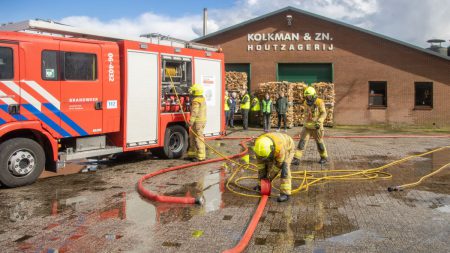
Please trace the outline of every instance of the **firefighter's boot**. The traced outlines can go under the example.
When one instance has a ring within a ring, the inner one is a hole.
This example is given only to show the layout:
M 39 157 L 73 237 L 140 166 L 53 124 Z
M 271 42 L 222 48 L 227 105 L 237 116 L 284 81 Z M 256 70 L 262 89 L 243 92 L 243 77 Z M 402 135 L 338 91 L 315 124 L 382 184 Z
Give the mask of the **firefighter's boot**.
M 327 163 L 328 159 L 325 157 L 321 157 L 320 161 L 318 163 L 323 165 L 323 164 Z
M 300 159 L 296 158 L 293 158 L 291 165 L 297 166 L 300 165 Z
M 277 199 L 278 202 L 285 202 L 289 200 L 289 195 L 284 194 L 280 194 L 280 195 Z

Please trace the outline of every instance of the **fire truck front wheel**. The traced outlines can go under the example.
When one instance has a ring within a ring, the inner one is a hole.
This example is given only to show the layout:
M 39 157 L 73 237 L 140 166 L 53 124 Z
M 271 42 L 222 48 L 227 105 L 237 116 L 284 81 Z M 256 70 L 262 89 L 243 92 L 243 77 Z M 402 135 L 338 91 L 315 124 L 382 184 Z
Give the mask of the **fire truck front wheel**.
M 159 157 L 169 159 L 179 158 L 183 156 L 183 154 L 187 151 L 188 145 L 188 134 L 186 130 L 183 126 L 177 125 L 173 125 L 166 128 L 164 143 L 164 147 L 158 148 L 152 152 Z
M 24 138 L 12 138 L 0 144 L 0 182 L 7 187 L 16 187 L 30 184 L 36 181 L 42 172 L 45 166 L 45 154 L 43 148 L 35 140 Z

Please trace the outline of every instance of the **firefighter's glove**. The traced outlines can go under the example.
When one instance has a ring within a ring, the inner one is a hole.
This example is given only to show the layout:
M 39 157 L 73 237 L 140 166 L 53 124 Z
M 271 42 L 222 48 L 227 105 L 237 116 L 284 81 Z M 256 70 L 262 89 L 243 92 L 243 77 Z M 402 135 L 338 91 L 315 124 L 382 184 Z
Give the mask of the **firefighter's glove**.
M 316 122 L 315 124 L 315 128 L 318 129 L 320 129 L 322 125 L 320 122 Z

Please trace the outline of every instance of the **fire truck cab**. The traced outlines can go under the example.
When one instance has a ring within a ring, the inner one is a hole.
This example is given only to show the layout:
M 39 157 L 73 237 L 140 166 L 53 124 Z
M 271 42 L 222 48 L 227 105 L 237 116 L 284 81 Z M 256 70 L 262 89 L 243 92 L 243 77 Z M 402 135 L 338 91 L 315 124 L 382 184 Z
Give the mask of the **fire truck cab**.
M 108 156 L 114 154 L 138 150 L 150 150 L 158 156 L 168 158 L 179 158 L 186 152 L 188 145 L 188 127 L 184 119 L 189 119 L 190 101 L 188 90 L 193 83 L 200 83 L 204 86 L 207 103 L 207 123 L 204 134 L 208 137 L 221 136 L 224 130 L 223 102 L 224 86 L 224 57 L 220 49 L 155 34 L 137 38 L 124 38 L 80 29 L 52 22 L 39 20 L 31 20 L 0 26 L 0 183 L 8 187 L 21 186 L 35 182 L 44 169 L 53 170 L 63 168 L 66 162 L 84 158 Z

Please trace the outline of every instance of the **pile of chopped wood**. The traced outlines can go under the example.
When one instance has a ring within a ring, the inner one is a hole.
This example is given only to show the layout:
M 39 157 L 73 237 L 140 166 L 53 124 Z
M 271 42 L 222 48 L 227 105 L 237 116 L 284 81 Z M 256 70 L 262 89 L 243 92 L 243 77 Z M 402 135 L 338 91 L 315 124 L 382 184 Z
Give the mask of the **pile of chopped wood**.
M 231 91 L 236 91 L 236 92 L 249 89 L 248 88 L 247 77 L 247 73 L 245 72 L 226 72 L 226 90 Z
M 287 124 L 289 128 L 296 126 L 302 125 L 306 117 L 305 112 L 304 99 L 303 95 L 304 89 L 309 86 L 304 83 L 276 82 L 261 83 L 256 93 L 261 100 L 267 92 L 275 104 L 280 92 L 283 91 L 291 105 L 288 109 L 287 114 Z M 327 117 L 324 123 L 325 126 L 333 126 L 333 115 L 335 98 L 334 87 L 333 83 L 322 83 L 314 83 L 313 86 L 316 90 L 319 98 L 323 99 L 325 103 L 327 111 Z M 276 127 L 278 123 L 278 118 L 276 112 L 274 111 L 271 118 L 272 123 L 272 127 Z

